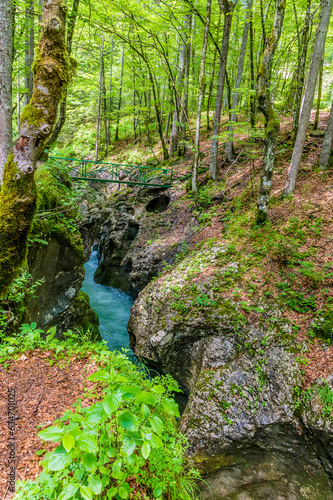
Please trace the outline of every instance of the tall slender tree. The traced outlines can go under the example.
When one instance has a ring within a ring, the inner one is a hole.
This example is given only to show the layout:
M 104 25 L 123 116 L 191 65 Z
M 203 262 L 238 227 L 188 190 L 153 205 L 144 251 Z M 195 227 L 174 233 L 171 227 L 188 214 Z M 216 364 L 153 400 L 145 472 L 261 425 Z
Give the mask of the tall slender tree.
M 224 23 L 222 43 L 220 54 L 219 74 L 218 78 L 216 100 L 212 142 L 210 162 L 210 177 L 215 180 L 217 173 L 218 138 L 220 130 L 220 124 L 222 107 L 224 84 L 226 77 L 227 58 L 228 56 L 230 32 L 231 32 L 232 16 L 235 7 L 237 3 L 237 0 L 219 0 L 219 5 L 221 10 L 224 15 Z
M 206 15 L 205 27 L 204 31 L 203 44 L 201 56 L 200 70 L 199 83 L 199 92 L 197 106 L 196 122 L 195 137 L 195 149 L 193 166 L 192 175 L 192 192 L 197 195 L 197 173 L 199 160 L 200 146 L 200 135 L 201 113 L 203 99 L 205 87 L 205 67 L 207 50 L 209 30 L 211 15 L 211 0 L 207 0 Z
M 0 46 L 0 186 L 2 181 L 3 171 L 12 143 L 12 66 L 13 44 L 13 35 L 14 9 L 12 0 L 0 0 L 0 29 L 2 34 Z
M 300 115 L 298 131 L 293 151 L 286 184 L 284 191 L 284 195 L 289 195 L 294 191 L 306 137 L 307 130 L 315 92 L 316 84 L 324 52 L 326 38 L 331 14 L 333 6 L 333 0 L 322 0 L 320 19 L 317 29 L 310 67 Z
M 264 150 L 263 167 L 257 203 L 256 223 L 261 224 L 266 221 L 268 214 L 268 208 L 275 157 L 276 144 L 280 128 L 280 124 L 276 113 L 273 106 L 270 89 L 272 64 L 276 49 L 282 32 L 285 10 L 285 0 L 275 0 L 275 13 L 274 24 L 270 35 L 266 40 L 265 48 L 257 77 L 257 96 L 258 108 L 263 114 L 265 118 L 265 143 Z

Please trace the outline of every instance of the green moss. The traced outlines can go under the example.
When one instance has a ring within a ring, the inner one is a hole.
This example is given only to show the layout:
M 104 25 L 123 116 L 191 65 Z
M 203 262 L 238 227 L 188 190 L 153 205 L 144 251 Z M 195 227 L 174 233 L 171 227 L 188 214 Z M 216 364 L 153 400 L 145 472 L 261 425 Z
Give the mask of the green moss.
M 199 453 L 192 456 L 191 459 L 195 468 L 199 470 L 202 474 L 206 475 L 211 474 L 216 471 L 222 468 L 222 467 L 226 467 L 231 466 L 234 462 L 231 456 L 225 455 L 227 454 L 222 454 L 215 456 L 210 457 L 206 455 L 200 455 Z
M 25 123 L 29 125 L 30 126 L 34 126 L 38 128 L 43 124 L 45 120 L 45 116 L 42 110 L 37 108 L 30 103 L 24 108 L 24 109 L 21 115 L 20 122 L 20 126 Z
M 18 171 L 16 162 L 14 162 L 14 156 L 11 152 L 5 166 L 2 188 L 0 194 L 0 297 L 4 296 L 12 280 L 16 277 L 25 258 L 27 247 L 27 241 L 34 215 L 36 210 L 37 198 L 37 190 L 33 174 L 28 174 L 24 175 Z
M 91 308 L 90 303 L 89 296 L 81 290 L 74 304 L 74 308 L 76 312 L 73 323 L 73 327 L 81 329 L 83 334 L 87 334 L 89 330 L 91 335 L 91 340 L 97 341 L 101 340 L 101 336 L 99 332 L 99 322 L 98 317 L 94 310 Z

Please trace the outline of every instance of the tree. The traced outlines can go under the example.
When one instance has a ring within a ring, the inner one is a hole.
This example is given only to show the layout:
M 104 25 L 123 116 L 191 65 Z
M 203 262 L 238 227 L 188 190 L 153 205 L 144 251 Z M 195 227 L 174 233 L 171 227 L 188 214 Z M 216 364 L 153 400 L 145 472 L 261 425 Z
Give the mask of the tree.
M 246 7 L 247 8 L 246 17 L 243 34 L 242 41 L 239 58 L 235 89 L 232 106 L 232 112 L 230 118 L 230 124 L 228 128 L 228 140 L 226 146 L 225 153 L 226 161 L 230 163 L 234 160 L 233 155 L 233 122 L 235 122 L 236 118 L 235 110 L 237 107 L 239 99 L 239 90 L 241 83 L 243 73 L 244 63 L 246 51 L 247 42 L 249 27 L 249 20 L 252 7 L 252 0 L 248 0 Z
M 206 17 L 205 28 L 204 32 L 203 45 L 201 56 L 200 73 L 199 82 L 200 82 L 198 99 L 197 108 L 196 120 L 195 139 L 195 149 L 193 166 L 192 175 L 192 192 L 196 194 L 197 192 L 197 172 L 199 159 L 200 147 L 200 129 L 201 115 L 202 103 L 204 94 L 205 86 L 205 66 L 207 49 L 209 28 L 210 24 L 211 12 L 211 0 L 207 0 Z
M 0 298 L 4 295 L 23 262 L 26 254 L 27 241 L 33 218 L 36 209 L 37 193 L 34 176 L 38 159 L 53 128 L 56 118 L 58 104 L 64 93 L 71 76 L 71 66 L 65 42 L 65 35 L 66 7 L 62 0 L 47 0 L 44 4 L 42 25 L 37 54 L 33 66 L 34 76 L 33 93 L 29 104 L 25 107 L 21 116 L 19 138 L 12 150 L 10 150 L 4 170 L 3 183 L 0 195 Z
M 333 93 L 332 95 L 332 102 L 326 131 L 323 143 L 319 162 L 321 170 L 327 170 L 331 154 L 333 137 Z
M 13 34 L 14 10 L 13 4 L 11 0 L 0 0 L 0 28 L 2 34 L 0 46 L 0 133 L 0 185 L 1 185 L 4 166 L 7 159 L 10 148 L 12 144 L 12 68 Z
M 303 103 L 300 115 L 298 131 L 296 138 L 289 169 L 288 176 L 284 191 L 284 196 L 291 194 L 294 190 L 296 185 L 296 181 L 303 151 L 306 135 L 308 125 L 314 97 L 317 80 L 324 52 L 326 37 L 333 6 L 333 0 L 322 0 L 321 14 L 316 34 L 314 47 L 305 91 L 303 99 Z
M 218 139 L 218 135 L 220 131 L 220 125 L 221 115 L 224 84 L 226 76 L 227 58 L 228 56 L 229 42 L 232 20 L 232 15 L 238 0 L 219 0 L 219 6 L 224 15 L 224 23 L 222 43 L 220 55 L 220 60 L 218 80 L 217 88 L 216 103 L 214 120 L 213 133 L 210 162 L 210 176 L 212 179 L 216 179 L 217 167 Z
M 266 40 L 266 44 L 263 56 L 257 77 L 257 94 L 258 108 L 263 114 L 266 120 L 265 127 L 265 143 L 264 150 L 263 167 L 257 203 L 256 223 L 261 224 L 266 221 L 268 213 L 268 208 L 274 164 L 277 139 L 279 134 L 280 124 L 272 102 L 270 91 L 271 69 L 274 56 L 281 34 L 283 25 L 285 9 L 285 0 L 276 0 L 275 16 L 274 23 L 271 34 Z

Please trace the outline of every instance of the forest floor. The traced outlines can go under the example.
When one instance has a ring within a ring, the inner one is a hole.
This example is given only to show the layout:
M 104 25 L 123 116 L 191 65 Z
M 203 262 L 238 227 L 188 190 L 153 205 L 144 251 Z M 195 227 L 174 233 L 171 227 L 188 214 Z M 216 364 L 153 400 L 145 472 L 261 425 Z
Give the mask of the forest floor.
M 35 350 L 27 352 L 17 359 L 10 361 L 6 371 L 0 364 L 0 498 L 4 500 L 13 496 L 9 491 L 8 474 L 9 470 L 8 463 L 10 450 L 14 451 L 17 466 L 16 473 L 16 480 L 31 480 L 36 478 L 42 470 L 40 463 L 43 457 L 35 453 L 42 448 L 42 442 L 37 435 L 39 431 L 48 426 L 58 418 L 80 398 L 82 399 L 82 406 L 88 406 L 93 401 L 84 397 L 87 390 L 94 385 L 85 379 L 97 369 L 97 365 L 88 358 L 66 358 L 56 361 L 52 352 Z M 15 392 L 15 409 L 11 414 L 15 413 L 15 427 L 12 436 L 9 430 L 8 407 L 8 395 L 13 393 L 13 388 Z M 47 443 L 45 451 L 51 451 L 58 443 Z M 16 444 L 9 449 L 9 444 Z

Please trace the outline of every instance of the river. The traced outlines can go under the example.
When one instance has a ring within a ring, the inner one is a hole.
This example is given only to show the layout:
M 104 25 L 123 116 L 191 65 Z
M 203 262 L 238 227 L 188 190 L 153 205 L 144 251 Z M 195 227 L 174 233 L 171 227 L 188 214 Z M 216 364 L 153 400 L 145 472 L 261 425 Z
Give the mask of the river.
M 124 347 L 129 347 L 129 338 L 127 330 L 127 325 L 130 315 L 130 309 L 133 305 L 133 301 L 131 297 L 125 293 L 114 288 L 99 284 L 94 281 L 94 275 L 98 265 L 97 251 L 92 250 L 90 259 L 85 265 L 85 278 L 82 284 L 82 291 L 86 293 L 90 299 L 90 304 L 99 317 L 99 329 L 103 339 L 107 341 L 108 346 L 110 350 L 120 349 Z

